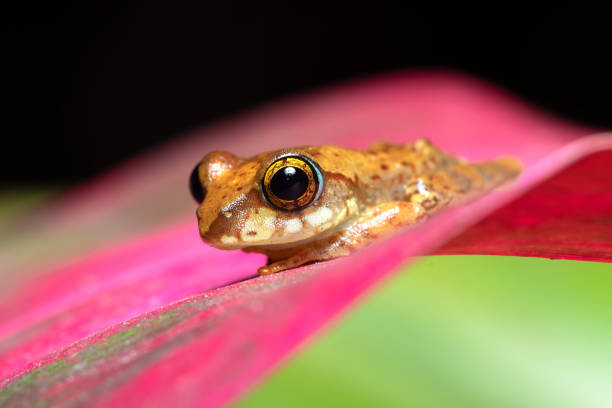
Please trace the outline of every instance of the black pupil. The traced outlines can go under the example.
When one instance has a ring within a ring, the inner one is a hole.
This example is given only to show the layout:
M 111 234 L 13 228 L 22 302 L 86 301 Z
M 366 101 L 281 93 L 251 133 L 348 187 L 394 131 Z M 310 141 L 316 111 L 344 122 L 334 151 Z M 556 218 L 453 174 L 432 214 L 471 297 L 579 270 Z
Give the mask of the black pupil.
M 302 196 L 307 190 L 309 181 L 306 173 L 297 167 L 287 166 L 275 173 L 270 182 L 270 191 L 280 199 L 289 201 L 296 200 Z
M 191 194 L 195 200 L 199 203 L 203 202 L 206 195 L 206 191 L 199 178 L 199 163 L 193 170 L 190 176 L 189 184 L 190 186 L 190 190 Z

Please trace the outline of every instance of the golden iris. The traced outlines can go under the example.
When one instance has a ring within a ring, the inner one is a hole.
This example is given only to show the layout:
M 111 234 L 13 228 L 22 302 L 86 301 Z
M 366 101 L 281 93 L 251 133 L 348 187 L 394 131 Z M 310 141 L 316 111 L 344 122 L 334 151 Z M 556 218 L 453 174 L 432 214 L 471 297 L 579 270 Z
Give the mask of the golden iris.
M 272 163 L 266 171 L 262 182 L 264 194 L 269 202 L 277 207 L 287 210 L 292 210 L 302 208 L 306 206 L 315 198 L 319 183 L 318 179 L 312 166 L 308 161 L 300 157 L 292 156 L 288 156 L 279 159 Z

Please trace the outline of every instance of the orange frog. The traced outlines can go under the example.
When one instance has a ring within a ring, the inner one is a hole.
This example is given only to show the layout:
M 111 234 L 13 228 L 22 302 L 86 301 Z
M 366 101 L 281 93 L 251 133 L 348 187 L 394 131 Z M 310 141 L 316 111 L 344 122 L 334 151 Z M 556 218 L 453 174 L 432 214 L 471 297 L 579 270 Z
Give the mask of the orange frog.
M 401 145 L 379 142 L 362 151 L 332 146 L 311 146 L 279 150 L 243 159 L 226 152 L 213 152 L 206 155 L 191 174 L 190 183 L 192 195 L 200 204 L 197 213 L 200 234 L 205 242 L 219 249 L 242 249 L 248 252 L 259 252 L 268 255 L 268 264 L 258 269 L 259 274 L 270 274 L 313 262 L 345 256 L 383 235 L 391 233 L 402 227 L 416 224 L 449 205 L 483 193 L 514 179 L 520 174 L 522 166 L 516 158 L 508 157 L 475 163 L 444 153 L 426 140 L 418 140 L 410 144 Z

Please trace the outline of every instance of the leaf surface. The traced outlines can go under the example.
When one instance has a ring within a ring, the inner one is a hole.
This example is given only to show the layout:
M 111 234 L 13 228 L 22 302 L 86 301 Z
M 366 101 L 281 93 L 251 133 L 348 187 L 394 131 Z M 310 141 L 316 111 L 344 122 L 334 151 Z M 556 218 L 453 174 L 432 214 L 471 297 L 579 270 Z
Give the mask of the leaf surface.
M 578 159 L 601 160 L 596 152 L 612 148 L 611 139 L 605 135 L 581 138 L 592 131 L 541 115 L 496 90 L 467 78 L 435 74 L 408 76 L 395 76 L 315 95 L 264 110 L 237 121 L 202 131 L 126 166 L 65 197 L 29 219 L 9 225 L 22 231 L 17 242 L 3 247 L 0 256 L 7 266 L 0 308 L 0 402 L 10 407 L 41 401 L 50 405 L 117 406 L 186 406 L 219 405 L 240 394 L 294 348 L 380 280 L 415 255 L 426 254 L 503 205 L 509 203 Z M 527 171 L 514 188 L 486 196 L 465 206 L 449 210 L 418 227 L 381 242 L 350 257 L 300 268 L 273 276 L 251 279 L 264 260 L 262 256 L 216 250 L 201 244 L 192 215 L 194 207 L 187 194 L 186 179 L 195 162 L 208 150 L 223 149 L 244 155 L 288 145 L 331 143 L 361 148 L 378 139 L 406 142 L 425 136 L 444 149 L 477 160 L 510 153 L 522 159 Z M 577 245 L 566 245 L 564 255 L 609 260 L 609 246 L 594 255 L 598 235 L 585 235 L 580 248 L 591 248 L 578 254 Z M 481 246 L 470 230 L 440 251 L 459 253 Z M 488 239 L 490 231 L 479 226 L 481 242 Z M 599 218 L 606 208 L 594 205 L 593 210 Z M 56 263 L 52 268 L 40 267 L 42 261 Z M 562 177 L 581 179 L 585 173 Z

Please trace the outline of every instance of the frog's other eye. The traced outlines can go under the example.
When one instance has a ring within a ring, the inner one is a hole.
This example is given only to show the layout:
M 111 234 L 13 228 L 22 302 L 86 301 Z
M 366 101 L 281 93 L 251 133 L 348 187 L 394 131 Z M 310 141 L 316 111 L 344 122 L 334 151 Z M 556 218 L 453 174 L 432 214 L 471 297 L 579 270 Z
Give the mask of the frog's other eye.
M 272 205 L 285 210 L 291 210 L 303 208 L 312 202 L 317 196 L 322 189 L 323 180 L 321 173 L 318 169 L 309 159 L 299 156 L 288 156 L 279 159 L 272 163 L 266 171 L 262 183 L 262 189 L 266 198 Z
M 200 204 L 203 202 L 206 195 L 206 190 L 201 181 L 199 177 L 199 163 L 195 167 L 191 173 L 189 181 L 189 185 L 191 194 L 195 201 Z

